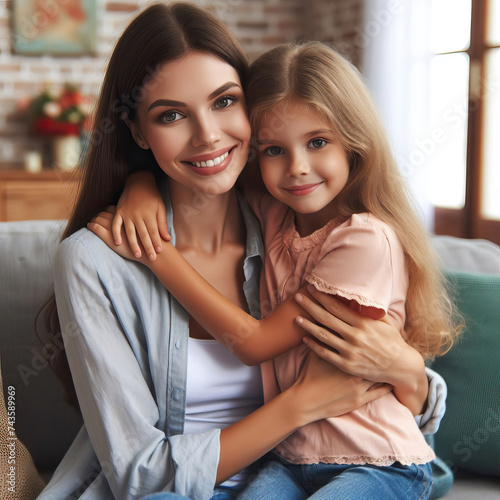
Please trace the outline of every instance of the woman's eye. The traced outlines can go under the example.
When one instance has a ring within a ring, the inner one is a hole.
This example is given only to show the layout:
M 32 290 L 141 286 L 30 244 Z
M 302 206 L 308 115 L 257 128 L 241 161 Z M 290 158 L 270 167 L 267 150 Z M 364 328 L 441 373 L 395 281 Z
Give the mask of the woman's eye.
M 272 157 L 277 156 L 284 153 L 282 152 L 284 152 L 282 148 L 277 146 L 270 146 L 264 150 L 264 154 Z
M 314 139 L 310 142 L 311 149 L 319 149 L 325 146 L 327 143 L 324 139 L 318 138 Z
M 176 111 L 168 111 L 164 113 L 162 113 L 159 117 L 159 121 L 163 123 L 171 123 L 177 121 L 183 117 L 183 115 Z
M 236 101 L 236 99 L 232 97 L 229 96 L 225 96 L 220 98 L 215 102 L 215 108 L 224 108 L 228 107 Z

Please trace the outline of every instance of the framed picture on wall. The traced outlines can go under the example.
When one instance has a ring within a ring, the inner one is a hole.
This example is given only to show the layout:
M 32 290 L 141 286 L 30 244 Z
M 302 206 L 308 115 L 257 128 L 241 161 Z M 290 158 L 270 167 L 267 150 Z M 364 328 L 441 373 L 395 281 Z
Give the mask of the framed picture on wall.
M 14 0 L 12 4 L 12 46 L 15 53 L 23 55 L 53 55 L 68 56 L 96 54 L 96 0 Z

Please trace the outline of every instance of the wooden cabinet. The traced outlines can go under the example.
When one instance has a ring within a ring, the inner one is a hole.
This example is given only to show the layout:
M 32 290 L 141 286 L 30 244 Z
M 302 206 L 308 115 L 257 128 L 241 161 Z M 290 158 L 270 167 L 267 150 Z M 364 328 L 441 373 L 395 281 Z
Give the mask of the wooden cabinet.
M 67 219 L 71 212 L 78 193 L 80 175 L 80 171 L 68 172 L 47 169 L 37 173 L 30 173 L 22 170 L 6 169 L 0 169 L 0 221 L 38 220 L 47 219 Z

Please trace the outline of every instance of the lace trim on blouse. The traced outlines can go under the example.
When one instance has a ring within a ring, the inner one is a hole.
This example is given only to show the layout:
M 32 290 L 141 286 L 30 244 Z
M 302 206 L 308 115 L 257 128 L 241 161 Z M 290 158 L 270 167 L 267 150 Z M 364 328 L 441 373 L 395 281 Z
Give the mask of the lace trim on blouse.
M 368 464 L 380 466 L 391 466 L 394 462 L 398 462 L 404 465 L 419 464 L 423 464 L 427 463 L 435 458 L 434 452 L 431 452 L 422 456 L 420 455 L 411 456 L 391 455 L 387 455 L 379 457 L 375 457 L 362 455 L 333 457 L 329 456 L 317 456 L 303 457 L 289 456 L 279 453 L 282 457 L 291 463 L 300 465 L 320 463 L 337 464 L 344 465 L 353 464 L 357 465 Z
M 349 300 L 354 300 L 360 305 L 368 307 L 372 307 L 386 311 L 386 307 L 382 303 L 348 291 L 338 287 L 332 285 L 326 282 L 321 278 L 311 273 L 306 279 L 309 283 L 315 286 L 317 290 L 330 294 L 340 296 Z

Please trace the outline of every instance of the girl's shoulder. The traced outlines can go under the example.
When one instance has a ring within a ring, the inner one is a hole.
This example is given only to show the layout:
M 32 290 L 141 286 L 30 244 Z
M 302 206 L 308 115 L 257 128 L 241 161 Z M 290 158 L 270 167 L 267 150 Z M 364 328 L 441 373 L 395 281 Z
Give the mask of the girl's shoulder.
M 392 258 L 403 255 L 403 248 L 394 230 L 389 224 L 372 214 L 367 212 L 352 214 L 348 219 L 334 226 L 329 233 L 325 241 L 324 247 L 323 251 L 332 250 L 341 247 L 355 247 L 359 250 L 364 249 L 374 257 L 378 254 L 392 255 Z
M 390 244 L 394 243 L 399 245 L 399 240 L 394 230 L 390 225 L 371 213 L 367 212 L 352 214 L 348 219 L 333 228 L 330 235 L 334 236 L 340 233 L 354 237 L 358 234 L 360 235 L 373 234 L 373 237 L 384 237 Z

